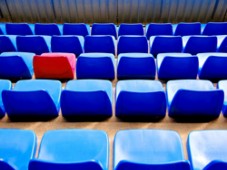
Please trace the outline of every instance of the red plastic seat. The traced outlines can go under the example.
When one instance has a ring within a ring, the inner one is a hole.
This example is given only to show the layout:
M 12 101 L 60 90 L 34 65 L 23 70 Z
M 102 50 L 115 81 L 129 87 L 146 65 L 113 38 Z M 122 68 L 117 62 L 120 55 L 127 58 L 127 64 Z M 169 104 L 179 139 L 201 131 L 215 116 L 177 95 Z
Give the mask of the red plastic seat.
M 35 76 L 37 78 L 41 78 L 60 79 L 73 79 L 75 74 L 76 57 L 75 54 L 71 53 L 44 53 L 40 55 L 37 55 L 34 57 L 33 64 Z

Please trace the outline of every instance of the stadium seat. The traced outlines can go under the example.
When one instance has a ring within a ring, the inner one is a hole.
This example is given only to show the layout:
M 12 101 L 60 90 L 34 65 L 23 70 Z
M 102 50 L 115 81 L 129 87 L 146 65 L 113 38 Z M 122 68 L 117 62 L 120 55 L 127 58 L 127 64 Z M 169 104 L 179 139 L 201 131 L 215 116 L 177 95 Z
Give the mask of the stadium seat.
M 128 35 L 130 36 L 120 36 L 118 39 L 118 55 L 122 53 L 148 53 L 148 44 L 147 40 L 145 36 L 132 36 Z
M 227 117 L 227 80 L 220 80 L 217 85 L 218 89 L 222 89 L 224 92 L 224 101 L 222 109 L 222 114 L 223 112 L 224 117 Z
M 87 53 L 110 53 L 114 55 L 115 55 L 115 41 L 113 37 L 114 36 L 104 35 L 95 35 L 91 36 L 87 36 L 85 37 L 84 52 Z
M 28 169 L 28 167 L 30 159 L 34 158 L 35 157 L 36 149 L 36 136 L 34 132 L 30 130 L 10 129 L 0 129 L 0 159 L 1 157 L 0 164 L 0 169 L 3 170 L 24 170 Z
M 63 170 L 61 169 L 74 170 L 76 169 L 81 170 L 108 170 L 109 148 L 109 143 L 107 134 L 103 131 L 99 130 L 65 129 L 61 130 L 51 130 L 46 132 L 43 137 L 40 146 L 38 158 L 30 161 L 29 166 L 29 170 L 38 170 L 43 169 L 48 170 Z
M 117 32 L 116 25 L 113 23 L 94 23 L 93 25 L 92 23 L 91 35 L 109 35 L 115 37 L 116 40 L 117 38 Z
M 6 23 L 5 26 L 6 27 L 6 31 L 7 35 L 33 35 L 33 33 L 29 25 L 30 24 L 24 23 Z
M 13 79 L 17 80 L 22 79 L 31 79 L 33 75 L 33 67 L 32 62 L 33 64 L 33 58 L 35 55 L 34 53 L 22 52 L 4 52 L 0 54 L 0 78 Z
M 57 35 L 61 35 L 58 25 L 54 23 L 36 23 L 35 26 L 35 34 L 38 35 L 43 35 L 50 36 Z
M 72 80 L 67 83 L 65 88 L 62 92 L 61 97 L 61 103 L 62 115 L 67 118 L 81 117 L 82 118 L 103 118 L 112 116 L 112 96 L 113 98 L 112 89 L 112 85 L 110 81 L 104 80 L 94 80 L 88 79 L 90 80 Z
M 188 23 L 180 22 L 182 23 L 178 23 L 176 27 L 176 29 L 174 35 L 181 36 L 199 35 L 201 35 L 201 24 L 200 22 L 196 22 Z
M 173 31 L 172 24 L 170 23 L 151 23 L 147 25 L 146 26 L 146 36 L 148 40 L 149 40 L 151 36 L 167 35 L 173 35 Z
M 76 60 L 76 56 L 72 53 L 44 53 L 41 55 L 36 55 L 34 58 L 33 63 L 35 76 L 36 78 L 63 79 L 74 79 Z
M 82 53 L 84 52 L 84 37 L 80 36 L 68 35 L 64 35 L 66 36 L 52 36 L 51 41 L 51 51 L 54 52 L 72 53 L 74 53 L 76 56 L 77 57 Z
M 10 52 L 17 51 L 16 44 L 16 36 L 12 35 L 0 35 L 0 53 L 5 52 Z
M 122 80 L 117 82 L 116 89 L 116 116 L 120 118 L 127 119 L 148 119 L 146 118 L 155 119 L 160 119 L 164 117 L 166 113 L 166 99 L 164 90 L 162 85 L 159 81 L 149 80 Z
M 31 36 L 18 36 L 16 39 L 16 40 L 18 51 L 23 52 L 31 52 L 36 54 L 39 55 L 43 53 L 50 52 L 51 41 L 51 37 L 49 36 L 29 35 Z
M 203 35 L 227 35 L 227 22 L 208 22 L 205 26 L 205 27 L 203 31 Z
M 157 54 L 162 53 L 182 52 L 183 44 L 182 45 L 182 40 L 181 36 L 153 36 L 151 37 L 150 38 L 150 53 L 154 55 L 155 56 L 157 56 Z
M 0 28 L 0 35 L 4 35 L 4 34 L 1 27 Z
M 227 169 L 227 153 L 225 149 L 227 140 L 227 131 L 225 130 L 201 130 L 199 131 L 193 131 L 189 134 L 187 142 L 188 157 L 190 161 L 192 166 L 192 170 L 222 170 Z
M 84 37 L 91 34 L 90 28 L 88 24 L 80 23 L 64 23 L 63 26 L 63 35 L 73 35 L 82 36 Z
M 153 79 L 155 78 L 156 70 L 155 62 L 154 58 L 151 54 L 141 53 L 121 53 L 118 57 L 117 76 L 118 79 Z
M 118 34 L 118 36 L 127 35 L 142 35 L 142 36 L 144 35 L 144 31 L 143 26 L 141 23 L 129 24 L 123 23 L 119 25 Z
M 76 71 L 77 80 L 78 79 L 104 79 L 113 80 L 115 77 L 115 62 L 114 55 L 109 53 L 101 53 L 95 52 L 97 53 L 84 53 L 79 56 L 77 60 Z
M 184 36 L 183 38 L 182 36 L 183 42 L 184 51 L 182 52 L 188 53 L 192 53 L 190 54 L 195 55 L 199 53 L 210 52 L 216 52 L 217 50 L 217 37 L 213 36 Z
M 167 92 L 168 104 L 168 108 L 169 116 L 173 118 L 181 120 L 198 121 L 206 121 L 211 120 L 216 118 L 220 115 L 223 103 L 224 98 L 224 94 L 223 90 L 219 90 L 215 88 L 211 82 L 207 80 L 169 80 L 166 86 Z
M 8 80 L 6 80 L 0 79 L 0 94 L 2 94 L 2 91 L 5 90 L 10 90 L 12 86 L 11 82 Z M 0 95 L 0 118 L 4 117 L 5 115 L 5 110 L 2 99 L 2 95 Z M 1 158 L 1 154 L 0 156 Z
M 207 79 L 213 81 L 217 81 L 223 79 L 227 79 L 227 72 L 226 68 L 227 62 L 227 53 L 199 53 L 197 54 L 199 61 L 199 72 L 198 74 L 200 79 Z
M 2 94 L 3 102 L 4 106 L 9 118 L 14 119 L 35 118 L 45 118 L 43 119 L 57 117 L 58 115 L 60 104 L 61 82 L 56 80 L 19 80 L 15 85 L 13 90 L 3 90 Z
M 192 56 L 191 54 L 187 53 L 162 53 L 157 55 L 157 63 L 158 77 L 159 79 L 167 81 L 173 79 L 196 79 L 198 71 L 198 65 L 199 65 L 197 56 Z
M 222 40 L 218 49 L 218 52 L 223 52 L 227 53 L 227 34 L 226 36 L 222 36 Z
M 115 135 L 113 151 L 114 153 L 113 158 L 113 162 L 114 170 L 168 170 L 190 170 L 190 166 L 189 161 L 185 160 L 184 157 L 182 143 L 179 135 L 177 132 L 169 130 L 163 130 L 137 129 L 135 130 L 121 130 Z

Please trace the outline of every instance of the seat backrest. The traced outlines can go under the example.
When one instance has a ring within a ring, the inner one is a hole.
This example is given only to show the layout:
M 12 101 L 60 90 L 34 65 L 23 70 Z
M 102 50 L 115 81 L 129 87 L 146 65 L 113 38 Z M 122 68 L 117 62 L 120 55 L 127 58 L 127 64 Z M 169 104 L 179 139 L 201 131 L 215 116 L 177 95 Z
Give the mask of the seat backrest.
M 42 23 L 36 23 L 35 26 L 35 34 L 38 35 L 45 35 L 50 36 L 57 35 L 61 35 L 58 25 L 53 23 L 46 24 Z
M 94 23 L 92 26 L 91 35 L 109 35 L 115 37 L 116 40 L 117 38 L 117 32 L 116 25 L 112 23 Z
M 6 26 L 6 31 L 8 35 L 33 35 L 32 31 L 28 24 L 26 23 L 6 23 L 5 28 Z
M 203 31 L 203 35 L 227 35 L 227 22 L 208 22 L 205 26 L 204 30 Z
M 146 28 L 146 36 L 148 40 L 149 40 L 151 36 L 164 35 L 173 35 L 173 31 L 172 24 L 170 23 L 151 23 L 147 25 Z
M 8 36 L 2 35 L 4 36 L 0 36 L 0 53 L 4 52 L 17 51 L 15 46 L 11 39 L 10 40 L 10 36 Z
M 123 23 L 121 24 L 120 25 L 118 31 L 118 36 L 127 35 L 144 35 L 144 31 L 143 26 L 141 23 L 135 24 L 127 24 Z
M 218 52 L 223 52 L 227 53 L 227 37 L 225 37 L 220 46 L 218 50 Z
M 178 23 L 176 27 L 175 33 L 173 34 L 181 36 L 196 35 L 200 35 L 201 33 L 201 23 L 199 22 L 196 22 L 192 23 Z
M 76 24 L 70 23 L 64 23 L 63 28 L 63 35 L 76 35 L 85 37 L 86 36 L 91 34 L 90 31 L 91 33 L 89 25 L 82 23 L 74 23 Z

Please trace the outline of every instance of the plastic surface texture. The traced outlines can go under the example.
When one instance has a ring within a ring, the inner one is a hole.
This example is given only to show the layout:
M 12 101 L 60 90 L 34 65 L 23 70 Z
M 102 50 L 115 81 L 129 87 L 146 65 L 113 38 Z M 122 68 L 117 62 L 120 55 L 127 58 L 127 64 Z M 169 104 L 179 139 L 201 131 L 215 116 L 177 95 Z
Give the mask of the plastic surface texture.
M 82 36 L 84 37 L 91 34 L 90 32 L 90 28 L 89 25 L 82 23 L 64 23 L 63 26 L 63 35 L 73 35 Z
M 5 90 L 10 90 L 12 86 L 11 82 L 8 80 L 0 80 L 0 94 L 2 94 L 2 91 Z M 2 99 L 2 95 L 0 95 L 0 118 L 4 117 L 5 115 L 5 110 Z
M 94 23 L 92 26 L 91 35 L 107 35 L 114 36 L 116 40 L 117 38 L 117 32 L 116 25 L 112 23 Z
M 124 23 L 120 24 L 118 31 L 118 36 L 127 35 L 139 35 L 143 36 L 144 35 L 144 31 L 143 26 L 141 23 L 129 24 Z
M 34 158 L 36 151 L 36 136 L 34 132 L 30 130 L 9 129 L 0 129 L 0 159 L 1 157 L 0 164 L 0 169 L 3 170 L 27 170 L 30 159 Z
M 13 42 L 11 38 L 9 38 L 14 36 L 6 35 L 8 36 L 2 35 L 0 35 L 0 48 L 1 46 L 0 51 L 0 53 L 4 52 L 8 52 L 17 51 L 16 46 L 15 42 L 14 44 Z
M 114 170 L 142 170 L 140 169 L 147 170 L 167 170 L 165 169 L 172 170 L 190 170 L 189 162 L 185 161 L 184 158 L 182 145 L 180 137 L 175 131 L 165 130 L 121 130 L 115 135 L 114 144 L 114 163 L 113 161 Z
M 208 22 L 205 27 L 203 31 L 203 35 L 227 35 L 227 22 Z
M 108 117 L 112 116 L 112 85 L 110 81 L 104 80 L 71 80 L 73 81 L 69 81 L 66 85 L 66 88 L 62 91 L 61 98 L 61 103 L 62 115 L 65 117 L 99 117 Z
M 60 31 L 57 24 L 51 23 L 48 24 L 44 23 L 46 24 L 42 23 L 36 23 L 35 26 L 35 34 L 38 35 L 45 35 L 50 36 L 57 35 L 61 35 Z
M 7 34 L 10 35 L 33 35 L 33 33 L 30 27 L 29 28 L 29 24 L 25 23 L 6 23 L 5 25 Z
M 222 89 L 224 92 L 224 101 L 222 109 L 222 112 L 225 117 L 227 117 L 227 80 L 223 80 L 219 81 L 217 85 L 218 89 Z
M 151 23 L 147 25 L 146 26 L 146 36 L 148 40 L 149 40 L 151 36 L 164 35 L 173 35 L 173 31 L 172 24 L 170 23 Z
M 107 134 L 103 131 L 97 130 L 84 130 L 76 129 L 78 130 L 70 129 L 66 129 L 64 130 L 57 130 L 47 131 L 44 135 L 42 139 L 39 152 L 38 159 L 32 160 L 29 165 L 29 170 L 49 169 L 60 170 L 64 169 L 71 170 L 77 169 L 90 170 L 108 170 L 109 143 Z
M 178 23 L 176 27 L 175 34 L 176 35 L 183 36 L 196 35 L 200 35 L 201 33 L 201 23 L 199 22 L 185 23 L 181 22 L 183 23 Z

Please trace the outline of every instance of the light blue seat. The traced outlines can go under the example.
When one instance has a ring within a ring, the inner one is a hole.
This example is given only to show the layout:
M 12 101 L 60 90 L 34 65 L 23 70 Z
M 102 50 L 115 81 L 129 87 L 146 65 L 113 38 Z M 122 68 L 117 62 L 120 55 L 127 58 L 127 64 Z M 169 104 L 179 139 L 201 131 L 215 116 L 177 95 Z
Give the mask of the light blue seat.
M 227 137 L 227 131 L 225 130 L 202 130 L 198 131 L 193 131 L 189 134 L 187 142 L 188 157 L 191 163 L 192 169 L 193 170 L 223 170 L 227 169 L 227 152 L 225 148 L 226 147 Z
M 31 35 L 29 36 L 18 36 L 16 39 L 16 40 L 18 51 L 23 52 L 30 52 L 34 53 L 38 55 L 41 55 L 43 53 L 50 52 L 51 41 L 51 37 L 49 36 Z
M 147 40 L 145 36 L 133 36 L 127 35 L 129 36 L 120 36 L 118 39 L 118 55 L 122 53 L 148 53 L 148 44 Z
M 179 134 L 177 132 L 169 130 L 151 130 L 146 129 L 144 130 L 140 129 L 138 130 L 121 130 L 115 135 L 113 153 L 114 151 L 113 160 L 113 164 L 114 170 L 168 170 L 190 170 L 190 165 L 188 161 L 184 159 L 184 156 L 182 144 Z
M 147 24 L 146 27 L 146 36 L 148 40 L 149 40 L 151 36 L 167 35 L 173 35 L 173 28 L 171 23 L 149 23 L 151 24 Z
M 6 30 L 7 35 L 33 35 L 33 33 L 31 27 L 30 28 L 29 24 L 25 23 L 7 23 L 5 24 Z
M 99 130 L 64 129 L 62 130 L 55 130 L 47 131 L 44 135 L 41 142 L 39 151 L 38 158 L 30 161 L 29 166 L 29 170 L 51 169 L 58 170 L 66 169 L 69 170 L 76 170 L 74 169 L 83 170 L 108 170 L 109 148 L 109 143 L 107 134 L 103 131 Z
M 118 34 L 118 36 L 127 35 L 142 35 L 143 37 L 144 33 L 144 29 L 142 24 L 141 23 L 137 23 L 131 24 L 123 23 L 119 25 Z
M 19 80 L 17 79 L 31 79 L 33 75 L 33 58 L 35 55 L 34 53 L 22 52 L 4 52 L 0 54 L 0 77 L 2 78 Z
M 122 53 L 118 55 L 117 77 L 119 79 L 153 79 L 155 78 L 156 70 L 155 62 L 154 58 L 151 54 L 143 53 Z
M 115 62 L 114 55 L 109 53 L 99 53 L 95 52 L 97 53 L 84 53 L 79 56 L 77 60 L 76 69 L 77 80 L 78 79 L 104 79 L 113 80 L 115 77 Z
M 112 91 L 112 85 L 110 81 L 104 80 L 94 80 L 88 79 L 90 80 L 75 80 L 69 81 L 66 85 L 65 89 L 62 91 L 61 98 L 61 105 L 62 115 L 67 118 L 79 117 L 84 118 L 101 118 L 108 117 L 112 116 L 112 100 L 113 96 Z
M 114 55 L 115 55 L 115 41 L 113 37 L 114 36 L 104 35 L 94 35 L 92 36 L 87 36 L 85 37 L 84 48 L 84 52 L 87 53 L 110 53 Z
M 34 132 L 30 130 L 10 129 L 0 129 L 0 169 L 3 170 L 28 170 L 29 160 L 35 157 L 36 149 L 36 136 Z
M 10 52 L 17 51 L 16 40 L 16 36 L 12 35 L 0 35 L 0 53 L 5 52 Z
M 57 117 L 59 112 L 60 104 L 61 82 L 56 80 L 19 80 L 15 85 L 13 89 L 14 90 L 3 90 L 2 95 L 3 101 L 5 108 L 6 111 L 8 115 L 11 119 L 34 118 L 50 118 Z
M 38 35 L 43 35 L 50 36 L 57 35 L 61 35 L 58 25 L 54 23 L 36 23 L 35 26 L 35 34 Z
M 227 35 L 227 22 L 208 22 L 205 26 L 204 30 L 203 31 L 203 35 Z
M 162 85 L 159 81 L 149 80 L 123 80 L 118 82 L 116 86 L 116 116 L 120 118 L 132 119 L 134 118 L 145 119 L 149 118 L 154 119 L 160 119 L 164 117 L 166 113 L 166 99 L 164 90 Z
M 109 35 L 115 37 L 116 40 L 117 38 L 117 32 L 116 25 L 113 23 L 93 23 L 91 33 L 91 35 Z
M 153 36 L 151 37 L 150 38 L 150 53 L 154 55 L 155 56 L 157 56 L 157 54 L 161 53 L 182 52 L 183 44 L 182 45 L 182 40 L 181 36 Z
M 166 89 L 167 89 L 168 107 L 169 116 L 176 119 L 182 119 L 191 121 L 191 119 L 194 121 L 199 121 L 215 119 L 220 115 L 224 99 L 224 94 L 223 90 L 219 90 L 215 88 L 211 82 L 207 80 L 172 80 L 167 82 Z
M 222 109 L 222 114 L 223 112 L 224 117 L 227 117 L 227 80 L 220 80 L 217 85 L 218 89 L 222 89 L 224 92 L 224 101 Z
M 201 23 L 199 22 L 193 22 L 189 23 L 181 22 L 182 23 L 178 23 L 176 27 L 176 29 L 174 35 L 183 36 L 197 35 L 201 35 Z
M 223 79 L 227 79 L 227 72 L 226 68 L 227 62 L 227 53 L 199 53 L 197 54 L 199 61 L 199 70 L 198 74 L 200 79 L 207 79 L 213 81 L 217 81 Z
M 187 53 L 161 53 L 157 55 L 157 62 L 158 78 L 162 80 L 181 79 L 196 79 L 198 71 L 198 60 L 197 56 L 192 56 L 191 54 Z
M 88 24 L 80 23 L 64 23 L 63 26 L 63 35 L 73 35 L 82 36 L 84 37 L 91 34 L 90 27 Z
M 188 53 L 192 53 L 190 54 L 195 55 L 199 53 L 210 52 L 216 52 L 217 50 L 217 37 L 213 36 L 184 36 L 183 38 L 182 36 L 183 44 L 183 48 L 184 48 L 183 52 Z
M 5 115 L 5 108 L 3 104 L 2 97 L 2 91 L 5 90 L 10 90 L 12 86 L 11 82 L 8 80 L 6 80 L 0 79 L 0 95 L 1 93 L 0 98 L 0 118 L 4 117 Z
M 54 52 L 72 53 L 74 53 L 77 57 L 82 53 L 84 52 L 84 37 L 80 36 L 67 35 L 63 36 L 52 36 L 51 41 L 51 51 Z

